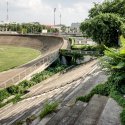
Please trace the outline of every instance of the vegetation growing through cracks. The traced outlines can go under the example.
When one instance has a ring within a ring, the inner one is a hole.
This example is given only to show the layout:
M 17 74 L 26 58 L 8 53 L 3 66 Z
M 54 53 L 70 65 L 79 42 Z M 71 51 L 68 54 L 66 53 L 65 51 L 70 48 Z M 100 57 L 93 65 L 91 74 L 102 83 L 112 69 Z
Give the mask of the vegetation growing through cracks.
M 41 119 L 47 115 L 55 111 L 56 111 L 57 108 L 59 104 L 56 102 L 52 102 L 50 103 L 46 103 L 43 109 L 40 114 L 40 117 Z
M 29 80 L 25 80 L 18 84 L 19 85 L 14 85 L 9 87 L 5 89 L 0 90 L 0 107 L 2 107 L 7 104 L 11 102 L 15 103 L 21 100 L 22 100 L 21 96 L 27 93 L 27 89 L 28 89 L 33 86 L 48 78 L 53 75 L 63 70 L 68 66 L 64 65 L 63 65 L 57 61 L 57 62 L 54 63 L 49 67 L 45 70 L 39 73 L 38 73 L 32 77 L 32 79 L 28 81 Z M 3 100 L 7 99 L 9 97 L 13 95 L 15 95 L 15 97 L 3 103 Z

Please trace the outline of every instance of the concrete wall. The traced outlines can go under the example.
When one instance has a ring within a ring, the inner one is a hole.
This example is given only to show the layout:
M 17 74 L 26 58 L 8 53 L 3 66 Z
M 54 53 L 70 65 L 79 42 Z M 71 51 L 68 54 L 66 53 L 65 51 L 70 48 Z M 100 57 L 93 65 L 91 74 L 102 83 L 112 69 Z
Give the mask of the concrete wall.
M 39 50 L 42 52 L 56 50 L 54 49 L 58 49 L 62 46 L 63 42 L 63 38 L 59 37 L 51 36 L 33 35 L 8 35 L 0 34 L 0 45 L 9 45 L 18 46 L 27 47 Z

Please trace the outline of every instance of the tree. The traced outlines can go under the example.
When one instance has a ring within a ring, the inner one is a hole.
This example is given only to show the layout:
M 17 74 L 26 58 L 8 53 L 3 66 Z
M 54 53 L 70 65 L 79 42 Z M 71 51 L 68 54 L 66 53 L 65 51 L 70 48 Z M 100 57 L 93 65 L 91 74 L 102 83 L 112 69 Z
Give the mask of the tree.
M 89 17 L 92 18 L 95 16 L 99 15 L 101 13 L 113 13 L 118 14 L 123 17 L 125 17 L 125 0 L 105 0 L 102 4 L 98 4 L 94 3 L 94 7 L 90 9 L 89 13 Z
M 108 13 L 104 14 L 101 14 L 97 16 L 95 16 L 95 17 L 84 21 L 81 25 L 80 29 L 81 29 L 83 33 L 85 33 L 90 37 L 96 42 L 99 44 L 104 44 L 108 46 L 114 46 L 118 45 L 118 37 L 121 33 L 122 31 L 122 27 L 124 24 L 124 19 L 117 15 L 115 14 Z
M 89 11 L 89 18 L 87 19 L 82 23 L 80 28 L 83 33 L 87 35 L 87 36 L 92 38 L 93 40 L 99 44 L 105 44 L 107 46 L 118 46 L 118 43 L 119 37 L 122 33 L 124 36 L 125 32 L 125 24 L 124 26 L 125 20 L 125 0 L 106 0 L 101 4 L 95 4 L 93 8 Z

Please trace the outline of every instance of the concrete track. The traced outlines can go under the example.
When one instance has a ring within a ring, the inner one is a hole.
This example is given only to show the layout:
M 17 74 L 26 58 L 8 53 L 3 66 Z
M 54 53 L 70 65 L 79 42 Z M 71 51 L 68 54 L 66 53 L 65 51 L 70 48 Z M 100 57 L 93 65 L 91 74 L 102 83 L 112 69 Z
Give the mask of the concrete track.
M 41 60 L 44 57 L 52 53 L 57 51 L 62 47 L 63 43 L 64 43 L 63 38 L 54 36 L 49 36 L 33 35 L 0 35 L 0 45 L 9 45 L 16 46 L 27 47 L 39 50 L 42 54 L 40 58 L 37 58 L 37 59 L 30 62 L 24 65 L 8 71 L 0 73 L 0 84 L 2 84 L 7 80 L 15 76 L 15 75 L 19 74 L 30 67 L 34 64 Z M 64 47 L 66 47 L 66 44 L 64 44 Z M 6 85 L 5 86 L 6 88 Z

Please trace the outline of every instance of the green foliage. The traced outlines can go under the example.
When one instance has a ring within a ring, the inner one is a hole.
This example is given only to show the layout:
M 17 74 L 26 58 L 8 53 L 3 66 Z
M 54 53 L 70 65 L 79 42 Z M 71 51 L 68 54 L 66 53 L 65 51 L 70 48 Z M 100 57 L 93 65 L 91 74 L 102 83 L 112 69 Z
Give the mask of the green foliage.
M 125 17 L 125 1 L 123 0 L 106 0 L 102 3 L 101 4 L 97 4 L 95 3 L 93 8 L 91 8 L 89 12 L 89 17 L 92 18 L 100 14 L 101 13 L 113 13 L 118 14 L 123 17 Z
M 40 73 L 37 74 L 33 76 L 33 77 L 30 81 L 26 80 L 23 81 L 17 85 L 14 85 L 2 90 L 0 90 L 0 103 L 0 107 L 2 107 L 7 104 L 11 102 L 15 103 L 23 99 L 20 97 L 25 94 L 27 92 L 26 90 L 31 87 L 40 82 L 43 80 L 47 79 L 48 78 L 56 73 L 57 73 L 65 69 L 67 66 L 61 64 L 57 61 L 55 61 L 52 65 L 45 70 Z M 12 99 L 7 101 L 6 103 L 1 103 L 4 99 L 6 99 L 10 96 L 12 95 L 16 95 L 15 98 Z
M 117 101 L 118 104 L 124 108 L 124 109 L 120 116 L 122 125 L 125 125 L 125 98 L 123 96 L 125 93 L 125 52 L 125 48 L 123 47 L 116 49 L 105 47 L 106 48 L 105 55 L 102 59 L 102 61 L 103 67 L 107 69 L 110 74 L 110 76 L 105 84 L 101 84 L 97 86 L 87 95 L 82 97 L 78 97 L 77 100 L 79 100 L 83 101 L 88 102 L 94 94 L 98 94 L 112 97 L 113 99 Z M 124 46 L 124 42 L 122 42 L 121 46 Z M 122 40 L 124 40 L 123 37 Z
M 13 86 L 7 88 L 7 92 L 11 94 L 12 95 L 18 94 L 21 90 L 19 86 L 17 86 L 13 85 Z
M 69 40 L 70 44 L 73 45 L 75 44 L 75 38 L 70 37 Z
M 4 90 L 0 90 L 0 102 L 5 99 L 9 97 L 10 95 L 7 91 L 6 89 L 2 89 Z
M 25 89 L 25 90 L 31 87 L 36 84 L 36 83 L 30 80 L 31 81 L 26 80 L 22 81 L 19 85 L 21 87 Z
M 87 36 L 92 38 L 93 40 L 99 44 L 105 44 L 107 46 L 118 46 L 118 40 L 120 35 L 123 34 L 125 37 L 125 0 L 106 0 L 102 3 L 94 3 L 94 7 L 90 9 L 89 14 L 89 18 L 84 21 L 81 25 L 81 29 L 83 33 L 83 34 L 87 34 Z
M 97 42 L 98 44 L 102 44 L 103 46 L 103 44 L 107 46 L 118 46 L 118 38 L 120 33 L 121 35 L 122 30 L 121 28 L 124 22 L 124 19 L 119 16 L 115 14 L 109 13 L 104 13 L 106 14 L 101 14 L 87 20 L 86 20 L 82 23 L 80 28 L 82 32 L 87 34 L 87 35 L 93 39 L 93 41 Z
M 14 104 L 22 100 L 21 95 L 19 94 L 17 94 L 13 100 L 12 98 L 12 101 Z
M 94 94 L 98 94 L 106 96 L 108 96 L 110 92 L 110 86 L 107 86 L 110 84 L 107 83 L 105 84 L 100 84 L 98 85 L 93 89 L 92 90 L 88 95 L 82 96 L 77 98 L 76 101 L 80 100 L 81 101 L 85 102 L 89 102 L 89 101 L 92 97 Z
M 93 46 L 89 45 L 85 45 L 75 44 L 70 47 L 74 50 L 78 50 L 91 51 L 98 51 L 102 53 L 103 53 L 103 52 L 105 49 L 105 47 L 101 45 L 95 45 Z
M 58 107 L 58 103 L 56 102 L 52 102 L 50 103 L 46 103 L 46 106 L 45 104 L 44 108 L 40 114 L 40 117 L 41 119 L 47 115 L 55 111 L 56 111 L 57 107 Z
M 125 125 L 125 109 L 123 109 L 122 113 L 120 115 L 122 125 Z
M 45 70 L 40 73 L 38 73 L 34 76 L 32 76 L 34 77 L 30 80 L 36 83 L 38 83 L 44 80 L 57 73 L 65 69 L 67 67 L 65 65 L 57 64 L 53 67 L 49 67 Z
M 113 73 L 111 74 L 116 73 L 125 74 L 125 53 L 123 52 L 124 48 L 116 49 L 111 49 L 110 47 L 110 49 L 106 47 L 105 54 L 105 56 L 101 59 L 103 67 L 106 68 L 107 68 L 108 72 Z

